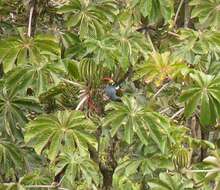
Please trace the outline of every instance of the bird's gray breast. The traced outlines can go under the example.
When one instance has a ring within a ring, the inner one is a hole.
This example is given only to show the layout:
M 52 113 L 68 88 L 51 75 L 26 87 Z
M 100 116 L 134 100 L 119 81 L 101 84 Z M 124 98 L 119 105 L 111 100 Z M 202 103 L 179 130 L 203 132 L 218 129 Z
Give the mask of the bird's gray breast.
M 116 95 L 116 88 L 113 86 L 106 86 L 106 88 L 104 90 L 105 94 L 112 100 L 116 100 L 120 98 Z

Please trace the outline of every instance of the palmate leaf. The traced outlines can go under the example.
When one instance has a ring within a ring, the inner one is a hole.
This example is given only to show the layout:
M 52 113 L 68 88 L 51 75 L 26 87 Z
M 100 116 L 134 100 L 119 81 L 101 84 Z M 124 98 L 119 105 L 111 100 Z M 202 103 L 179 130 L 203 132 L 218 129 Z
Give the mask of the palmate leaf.
M 87 188 L 89 188 L 94 185 L 97 186 L 101 184 L 102 184 L 102 177 L 97 164 L 92 160 L 88 157 L 81 156 L 79 152 L 73 152 L 69 149 L 68 151 L 66 148 L 64 152 L 60 154 L 59 158 L 57 159 L 57 163 L 55 167 L 56 169 L 56 175 L 59 174 L 66 167 L 65 172 L 63 177 L 62 182 L 63 185 L 68 187 L 68 183 L 69 185 L 71 184 L 76 188 L 77 186 L 75 182 L 79 179 L 79 176 L 83 181 L 85 180 L 87 184 Z
M 67 60 L 65 62 L 67 70 L 71 77 L 73 77 L 73 81 L 71 82 L 72 81 L 67 81 L 67 83 L 69 82 L 71 85 L 76 87 L 80 89 L 85 92 L 84 94 L 88 93 L 92 88 L 95 92 L 95 89 L 99 88 L 103 83 L 104 71 L 104 66 L 103 68 L 102 64 L 97 64 L 94 60 L 93 58 L 84 58 L 79 61 Z
M 192 0 L 190 3 L 190 4 L 193 8 L 191 15 L 192 18 L 198 18 L 201 25 L 204 28 L 210 27 L 214 27 L 218 29 L 220 25 L 220 0 Z
M 44 170 L 40 171 L 41 170 L 36 170 L 31 173 L 27 173 L 22 177 L 19 179 L 19 183 L 26 186 L 29 185 L 46 185 L 51 184 L 53 180 L 52 179 L 52 178 L 48 172 Z
M 151 23 L 152 22 L 157 22 L 160 18 L 164 18 L 165 22 L 167 22 L 171 19 L 174 14 L 174 1 L 172 0 L 136 0 L 132 2 L 131 5 L 137 7 L 140 12 L 144 17 L 148 17 Z
M 110 36 L 104 36 L 102 37 L 95 38 L 91 37 L 88 37 L 84 42 L 84 43 L 87 49 L 86 52 L 87 56 L 88 55 L 92 53 L 94 54 L 94 60 L 96 64 L 102 64 L 106 67 L 111 68 L 115 66 L 115 59 L 117 59 L 117 57 L 115 54 L 115 53 L 117 49 L 114 45 L 114 43 Z
M 86 48 L 84 42 L 80 40 L 80 35 L 79 37 L 77 33 L 69 32 L 65 32 L 65 33 L 61 35 L 61 40 L 63 47 L 64 45 L 65 50 L 64 54 L 66 58 L 75 58 L 77 57 L 79 59 L 84 57 L 85 56 Z
M 23 31 L 21 31 L 19 36 L 15 36 L 0 40 L 0 61 L 3 62 L 4 69 L 4 73 L 9 71 L 17 65 L 25 64 L 30 63 L 32 64 L 37 63 L 41 61 L 43 57 L 56 57 L 60 55 L 60 50 L 57 41 L 53 36 L 43 35 L 38 35 L 33 38 L 31 38 L 24 36 L 21 32 Z
M 205 55 L 207 56 L 210 53 L 214 54 L 218 59 L 220 52 L 220 33 L 215 31 L 203 30 L 205 31 L 198 31 L 200 32 L 190 29 L 181 29 L 180 32 L 180 43 L 176 44 L 173 46 L 174 52 L 174 56 L 180 57 L 181 58 L 185 60 L 189 63 L 191 64 L 195 64 L 200 61 L 197 59 Z
M 186 117 L 188 117 L 192 115 L 196 110 L 200 105 L 200 120 L 202 124 L 202 125 L 206 126 L 215 123 L 218 118 L 219 118 L 220 114 L 220 87 L 219 89 L 220 83 L 220 77 L 218 76 L 208 75 L 201 72 L 197 72 L 193 74 L 191 74 L 192 81 L 193 79 L 193 84 L 183 91 L 181 96 L 180 99 L 181 102 L 185 102 L 185 113 Z
M 39 62 L 35 64 L 31 65 L 27 65 L 19 66 L 13 69 L 4 76 L 7 85 L 11 88 L 17 88 L 20 90 L 27 90 L 27 88 L 31 88 L 36 96 L 49 89 L 52 85 L 57 85 L 60 81 L 59 76 L 60 76 L 64 75 L 65 71 L 64 66 L 62 63 L 53 63 L 47 62 L 46 60 L 43 62 Z
M 121 26 L 119 31 L 115 32 L 112 33 L 110 37 L 113 44 L 117 51 L 114 54 L 119 63 L 122 68 L 127 69 L 130 64 L 134 65 L 140 57 L 146 57 L 149 50 L 150 49 L 146 39 L 144 35 L 136 31 L 134 27 L 127 25 L 129 26 L 122 27 L 124 26 Z
M 121 176 L 121 177 L 122 178 L 118 179 L 118 183 L 116 184 L 114 184 L 114 189 L 121 190 L 125 190 L 123 189 L 130 190 L 141 190 L 141 185 L 140 183 L 136 183 L 133 181 L 129 179 L 125 176 Z
M 48 115 L 42 115 L 38 117 L 33 121 L 27 124 L 25 135 L 25 140 L 29 145 L 33 146 L 38 154 L 41 154 L 44 150 L 48 150 L 48 159 L 53 160 L 63 151 L 63 146 L 72 147 L 72 150 L 77 149 L 83 154 L 87 153 L 88 146 L 92 146 L 97 149 L 97 144 L 95 136 L 91 133 L 96 129 L 96 127 L 91 120 L 87 119 L 83 113 L 79 111 L 71 111 L 65 110 L 67 111 L 60 111 L 54 114 Z
M 24 156 L 19 148 L 12 142 L 11 142 L 8 140 L 1 138 L 0 141 L 0 162 L 1 172 L 5 174 L 6 175 L 13 169 L 15 172 L 20 170 L 20 171 L 24 169 L 25 167 Z
M 172 175 L 172 176 L 166 173 L 160 173 L 159 179 L 152 180 L 149 182 L 149 186 L 150 186 L 152 190 L 192 190 L 194 189 L 193 184 L 193 182 L 189 180 L 185 179 L 179 174 Z
M 204 182 L 208 182 L 216 180 L 215 181 L 215 190 L 218 190 L 220 184 L 219 179 L 220 163 L 220 156 L 219 151 L 215 150 L 217 151 L 213 151 L 210 156 L 206 157 L 203 161 L 207 167 L 205 168 L 209 170 L 208 171 L 206 175 L 205 174 Z M 205 170 L 204 171 L 205 173 Z
M 71 0 L 68 4 L 61 7 L 58 11 L 58 13 L 65 14 L 67 17 L 67 26 L 70 27 L 74 27 L 78 26 L 80 35 L 83 38 L 91 34 L 98 36 L 98 35 L 103 33 L 105 25 L 108 23 L 113 22 L 114 18 L 117 13 L 116 4 L 114 0 L 90 1 L 92 0 L 87 1 L 85 0 Z
M 124 185 L 130 182 L 132 182 L 133 185 L 139 181 L 141 180 L 138 178 L 144 178 L 144 176 L 152 175 L 156 170 L 160 168 L 161 169 L 166 168 L 170 165 L 172 165 L 168 162 L 172 162 L 165 156 L 160 155 L 162 154 L 155 154 L 152 156 L 142 156 L 131 158 L 129 158 L 122 162 L 118 164 L 118 165 L 114 172 L 113 179 L 113 186 L 116 190 L 118 186 L 120 188 L 118 189 L 123 189 Z
M 83 60 L 82 58 L 79 64 L 79 79 L 80 83 L 81 81 L 85 83 L 86 85 L 87 86 L 95 89 L 96 88 L 100 86 L 102 82 L 102 80 L 104 76 L 102 75 L 104 74 L 103 71 L 104 70 L 102 65 L 100 64 L 96 64 L 94 60 L 95 59 L 88 58 L 84 58 Z M 95 72 L 95 76 L 94 74 Z
M 123 137 L 125 141 L 130 145 L 133 141 L 134 134 L 136 134 L 142 143 L 148 145 L 148 136 L 150 136 L 157 145 L 159 149 L 163 152 L 165 151 L 165 145 L 167 141 L 168 135 L 169 122 L 159 114 L 155 112 L 146 111 L 142 106 L 138 105 L 136 100 L 132 97 L 126 97 L 126 96 L 122 98 L 122 103 L 117 103 L 113 102 L 107 105 L 106 110 L 112 110 L 108 114 L 104 120 L 103 126 L 111 126 L 110 132 L 112 137 L 115 136 L 119 129 L 123 127 L 123 133 L 124 133 Z
M 186 65 L 181 59 L 177 59 L 173 57 L 170 53 L 171 52 L 157 53 L 153 53 L 155 52 L 151 53 L 149 57 L 144 64 L 140 65 L 138 65 L 135 71 L 135 74 L 134 79 L 139 79 L 143 77 L 146 81 L 154 81 L 158 87 L 159 86 L 160 86 L 167 77 L 170 78 L 174 78 L 179 75 L 183 75 L 187 73 L 188 69 Z
M 7 86 L 3 86 L 1 90 L 0 91 L 0 120 L 1 132 L 7 133 L 8 135 L 13 136 L 17 138 L 21 137 L 21 134 L 20 127 L 23 127 L 27 121 L 26 115 L 28 111 L 42 112 L 38 102 L 35 98 L 29 97 L 24 97 L 19 94 L 19 89 L 11 88 Z

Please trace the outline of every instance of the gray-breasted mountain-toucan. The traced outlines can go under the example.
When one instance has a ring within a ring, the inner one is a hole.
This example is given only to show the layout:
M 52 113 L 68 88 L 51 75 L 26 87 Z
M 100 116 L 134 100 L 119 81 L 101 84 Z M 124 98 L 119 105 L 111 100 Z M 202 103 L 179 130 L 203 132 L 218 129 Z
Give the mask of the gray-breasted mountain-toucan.
M 121 101 L 121 99 L 117 94 L 118 89 L 119 91 L 119 86 L 116 86 L 114 82 L 111 78 L 107 77 L 106 77 L 102 79 L 104 80 L 103 81 L 106 83 L 106 87 L 104 88 L 104 92 L 107 97 L 111 100 L 116 101 Z

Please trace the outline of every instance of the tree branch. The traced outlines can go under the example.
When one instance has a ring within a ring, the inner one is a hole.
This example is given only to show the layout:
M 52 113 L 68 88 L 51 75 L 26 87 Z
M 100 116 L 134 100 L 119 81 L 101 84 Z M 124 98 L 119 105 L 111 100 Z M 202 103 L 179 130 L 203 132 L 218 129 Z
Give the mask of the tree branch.
M 176 33 L 169 31 L 168 30 L 168 34 L 169 34 L 178 38 L 180 38 L 180 35 Z
M 34 35 L 36 26 L 36 22 L 37 10 L 36 11 L 37 7 L 37 0 L 30 0 L 29 5 L 30 8 L 28 22 L 28 37 L 30 37 Z
M 189 4 L 189 0 L 185 0 L 184 5 L 184 15 L 185 13 L 184 18 L 184 28 L 187 28 L 189 23 L 190 15 Z
M 182 108 L 174 114 L 172 114 L 174 115 L 170 118 L 173 119 L 177 116 L 184 111 L 184 108 Z
M 154 94 L 153 98 L 156 98 L 158 94 L 166 88 L 170 83 L 171 82 L 169 82 L 165 84 Z
M 24 187 L 32 189 L 30 188 L 47 188 L 48 189 L 53 188 L 57 188 L 59 190 L 68 190 L 70 189 L 55 186 L 53 185 L 28 185 Z
M 156 52 L 156 50 L 153 44 L 150 36 L 149 33 L 147 33 L 147 37 L 149 42 L 150 42 L 151 47 L 154 53 Z
M 159 112 L 161 114 L 162 114 L 168 111 L 169 110 L 171 109 L 168 107 L 164 109 Z
M 174 20 L 173 26 L 175 27 L 178 17 L 179 14 L 182 6 L 184 2 L 184 0 L 181 0 L 180 4 L 179 5 L 175 15 Z
M 53 185 L 24 185 L 25 187 L 30 189 L 35 188 L 45 188 L 46 189 L 57 188 L 57 190 L 71 190 L 66 188 L 60 187 L 59 188 L 60 184 L 55 185 L 51 184 Z M 17 183 L 4 183 L 2 184 L 6 186 L 15 184 Z
M 28 37 L 31 37 L 32 29 L 32 20 L 34 8 L 34 6 L 31 6 L 30 11 L 29 17 L 28 30 Z

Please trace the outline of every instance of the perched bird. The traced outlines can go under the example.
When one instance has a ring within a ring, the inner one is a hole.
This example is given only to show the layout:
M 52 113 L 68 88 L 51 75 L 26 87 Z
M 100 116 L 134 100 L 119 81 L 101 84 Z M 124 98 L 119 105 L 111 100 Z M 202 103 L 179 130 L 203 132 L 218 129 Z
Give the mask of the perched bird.
M 121 101 L 121 99 L 117 94 L 118 89 L 120 88 L 114 85 L 114 81 L 110 78 L 106 77 L 107 78 L 103 78 L 103 80 L 106 84 L 106 86 L 104 90 L 105 94 L 110 100 L 117 101 Z

